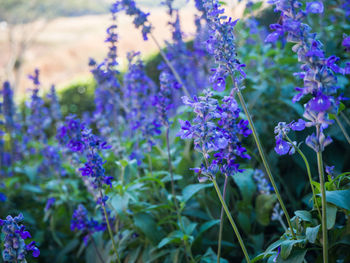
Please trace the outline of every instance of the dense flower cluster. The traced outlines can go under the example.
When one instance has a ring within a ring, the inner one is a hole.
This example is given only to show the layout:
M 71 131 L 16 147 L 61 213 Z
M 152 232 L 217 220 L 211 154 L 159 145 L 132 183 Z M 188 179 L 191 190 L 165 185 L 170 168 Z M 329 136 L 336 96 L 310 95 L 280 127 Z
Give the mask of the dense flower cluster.
M 280 37 L 287 33 L 287 41 L 294 43 L 293 50 L 298 56 L 298 60 L 302 63 L 301 68 L 302 71 L 294 74 L 304 80 L 304 87 L 295 89 L 299 92 L 293 99 L 293 102 L 297 102 L 306 95 L 312 95 L 311 99 L 306 103 L 304 116 L 309 122 L 296 130 L 301 130 L 305 127 L 315 126 L 318 133 L 314 133 L 306 138 L 306 143 L 316 151 L 323 151 L 324 147 L 330 143 L 331 139 L 325 136 L 323 130 L 329 126 L 332 122 L 327 118 L 327 113 L 337 113 L 340 102 L 345 98 L 337 95 L 339 88 L 337 85 L 337 73 L 344 74 L 348 72 L 348 68 L 342 68 L 337 65 L 339 58 L 333 55 L 329 57 L 325 57 L 325 53 L 321 42 L 316 39 L 316 34 L 311 32 L 311 28 L 303 22 L 306 16 L 311 13 L 322 13 L 324 10 L 323 2 L 319 1 L 307 2 L 305 10 L 302 10 L 302 4 L 294 0 L 273 0 L 269 2 L 276 5 L 275 11 L 281 11 L 282 20 L 282 24 L 273 24 L 269 27 L 275 31 L 267 36 L 266 42 L 275 42 Z M 289 150 L 288 143 L 282 140 L 281 136 L 276 136 L 277 142 L 276 151 L 280 154 L 286 154 Z
M 21 125 L 19 125 L 18 116 L 16 113 L 16 108 L 13 99 L 13 91 L 11 87 L 9 82 L 4 82 L 2 90 L 0 92 L 2 96 L 2 102 L 0 102 L 0 115 L 2 115 L 2 120 L 0 120 L 0 169 L 3 174 L 12 175 L 12 170 L 8 168 L 11 167 L 14 162 L 20 160 L 23 154 L 24 150 L 24 146 L 21 142 L 20 137 Z M 6 133 L 9 139 L 5 147 L 5 140 L 3 140 L 3 135 L 4 137 Z
M 157 95 L 155 95 L 154 99 L 153 104 L 156 108 L 157 116 L 160 121 L 165 127 L 169 127 L 169 110 L 173 108 L 172 100 L 171 99 L 173 82 L 173 78 L 171 74 L 166 72 L 167 71 L 163 71 L 160 75 L 159 77 L 160 85 L 160 89 Z
M 236 45 L 235 41 L 234 28 L 238 20 L 232 21 L 232 19 L 223 15 L 224 11 L 218 0 L 211 0 L 209 1 L 203 1 L 202 5 L 205 10 L 205 18 L 207 19 L 209 30 L 209 38 L 207 41 L 207 49 L 210 54 L 214 56 L 217 67 L 211 70 L 214 72 L 210 79 L 210 80 L 214 85 L 214 89 L 220 91 L 225 91 L 227 75 L 235 76 L 235 81 L 239 82 L 242 78 L 246 76 L 242 68 L 246 66 L 236 58 Z M 239 75 L 235 73 L 239 71 Z
M 50 90 L 48 94 L 47 93 L 47 97 L 49 104 L 49 111 L 50 117 L 53 122 L 58 123 L 61 121 L 62 117 L 61 109 L 60 106 L 58 98 L 56 92 L 55 86 L 53 85 L 52 85 Z
M 46 137 L 45 130 L 51 123 L 51 121 L 48 109 L 45 107 L 45 103 L 43 99 L 39 95 L 39 84 L 40 86 L 39 77 L 39 69 L 35 69 L 34 75 L 30 75 L 29 78 L 33 81 L 34 87 L 32 90 L 31 100 L 27 102 L 27 106 L 29 110 L 29 114 L 26 117 L 27 131 L 28 141 L 35 138 L 39 141 L 46 142 L 47 138 Z
M 127 56 L 129 63 L 128 70 L 124 77 L 124 101 L 128 111 L 126 115 L 131 131 L 135 132 L 139 131 L 141 134 L 141 139 L 147 141 L 151 148 L 154 143 L 153 137 L 160 134 L 159 124 L 153 110 L 151 98 L 155 92 L 156 86 L 153 82 L 147 75 L 145 71 L 145 67 L 138 52 L 130 52 Z
M 120 5 L 125 11 L 127 15 L 133 16 L 134 18 L 133 22 L 136 28 L 142 27 L 142 35 L 144 40 L 148 40 L 148 34 L 150 34 L 152 27 L 149 21 L 148 20 L 149 13 L 145 13 L 140 9 L 136 6 L 136 2 L 133 0 L 119 0 L 121 1 L 117 1 L 114 5 L 116 6 Z
M 58 129 L 57 138 L 62 145 L 70 149 L 71 152 L 80 154 L 87 159 L 79 170 L 82 176 L 85 176 L 89 178 L 92 185 L 95 189 L 101 189 L 103 184 L 108 184 L 111 188 L 111 183 L 112 177 L 105 175 L 105 170 L 103 166 L 105 162 L 101 156 L 100 157 L 99 151 L 108 149 L 110 148 L 105 141 L 102 140 L 91 132 L 91 129 L 89 129 L 77 119 L 73 116 L 68 116 L 66 119 L 65 124 Z
M 81 204 L 79 204 L 77 209 L 74 211 L 71 222 L 71 230 L 73 231 L 75 230 L 80 231 L 85 235 L 83 239 L 86 246 L 90 239 L 92 234 L 96 232 L 105 231 L 107 226 L 106 223 L 101 223 L 91 218 L 89 220 L 88 212 L 86 208 Z
M 0 226 L 2 226 L 2 232 L 4 235 L 4 249 L 2 253 L 3 258 L 5 262 L 9 262 L 13 263 L 18 262 L 26 263 L 26 256 L 28 251 L 32 251 L 32 255 L 37 258 L 40 254 L 39 249 L 35 245 L 35 240 L 26 245 L 24 240 L 32 237 L 29 232 L 25 230 L 25 225 L 18 225 L 24 219 L 22 214 L 20 214 L 13 218 L 11 215 L 7 216 L 5 220 L 0 219 Z
M 13 129 L 15 124 L 14 121 L 15 112 L 15 108 L 13 100 L 13 92 L 12 90 L 9 82 L 4 82 L 3 84 L 3 88 L 1 92 L 3 96 L 2 108 L 2 113 L 4 116 L 4 124 L 7 130 L 11 130 Z
M 242 171 L 239 167 L 237 160 L 238 157 L 248 159 L 250 158 L 240 141 L 240 137 L 246 137 L 252 132 L 247 126 L 249 122 L 239 119 L 240 110 L 237 103 L 232 95 L 224 97 L 221 106 L 218 101 L 212 97 L 214 95 L 209 91 L 205 91 L 204 96 L 194 97 L 192 101 L 188 97 L 183 97 L 184 103 L 192 107 L 196 115 L 192 122 L 180 120 L 181 130 L 179 134 L 182 139 L 194 139 L 194 149 L 203 154 L 206 160 L 211 160 L 211 164 L 207 163 L 205 168 L 203 164 L 202 169 L 195 169 L 196 173 L 200 171 L 204 177 L 198 178 L 204 180 L 211 176 L 214 176 L 220 170 L 222 174 L 229 175 Z

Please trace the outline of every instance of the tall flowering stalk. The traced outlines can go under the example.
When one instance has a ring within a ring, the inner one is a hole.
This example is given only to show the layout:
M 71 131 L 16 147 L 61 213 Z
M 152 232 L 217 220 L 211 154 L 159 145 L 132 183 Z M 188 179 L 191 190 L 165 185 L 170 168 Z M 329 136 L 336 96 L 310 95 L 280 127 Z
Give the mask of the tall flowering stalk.
M 123 99 L 125 104 L 129 110 L 126 114 L 126 118 L 129 125 L 130 130 L 129 134 L 134 137 L 136 134 L 137 145 L 140 140 L 146 141 L 146 151 L 150 152 L 155 143 L 154 136 L 159 135 L 161 132 L 160 127 L 161 125 L 154 111 L 151 98 L 154 96 L 156 88 L 155 84 L 146 74 L 144 65 L 140 57 L 140 52 L 130 52 L 127 56 L 129 64 L 128 69 L 124 77 L 123 94 Z M 135 150 L 132 156 L 134 157 L 137 150 Z M 142 159 L 140 157 L 136 159 Z
M 29 232 L 25 230 L 25 226 L 19 223 L 24 219 L 22 214 L 17 215 L 19 216 L 13 217 L 9 215 L 4 220 L 0 219 L 0 225 L 2 228 L 2 232 L 4 235 L 4 249 L 2 253 L 2 256 L 5 262 L 14 263 L 23 263 L 27 262 L 26 257 L 29 251 L 33 252 L 32 253 L 33 257 L 39 257 L 40 253 L 39 249 L 35 245 L 35 241 L 30 242 L 29 244 L 25 244 L 25 239 L 32 238 Z
M 14 100 L 14 94 L 11 86 L 9 82 L 5 81 L 3 84 L 3 87 L 0 93 L 2 96 L 2 100 L 1 104 L 2 110 L 0 110 L 0 114 L 2 115 L 2 120 L 0 124 L 2 127 L 3 134 L 5 135 L 5 132 L 8 136 L 7 150 L 5 153 L 5 146 L 3 141 L 4 150 L 2 152 L 2 157 L 3 163 L 9 168 L 7 172 L 9 174 L 13 174 L 13 165 L 16 161 L 20 160 L 23 154 L 24 148 L 20 136 L 21 126 L 19 123 L 15 105 Z
M 100 231 L 104 232 L 106 229 L 106 225 L 105 223 L 101 223 L 93 219 L 88 217 L 88 212 L 86 208 L 81 204 L 80 203 L 75 211 L 74 211 L 71 222 L 71 229 L 72 231 L 76 230 L 81 232 L 84 236 L 83 240 L 86 246 L 88 243 L 90 239 L 92 243 L 101 262 L 104 262 L 103 258 L 98 249 L 94 239 L 92 236 L 95 232 L 100 232 Z
M 109 142 L 113 142 L 113 148 L 117 148 L 115 137 L 120 137 L 121 109 L 127 110 L 124 105 L 121 99 L 121 86 L 119 82 L 118 77 L 120 74 L 117 68 L 118 64 L 117 59 L 117 43 L 118 39 L 116 19 L 117 21 L 117 14 L 120 10 L 119 5 L 113 4 L 110 9 L 110 12 L 112 16 L 112 25 L 108 27 L 106 31 L 107 35 L 105 42 L 109 44 L 107 58 L 102 62 L 98 64 L 91 58 L 89 64 L 92 67 L 91 71 L 97 83 L 97 87 L 95 91 L 95 102 L 96 108 L 94 114 L 94 119 L 101 135 L 109 140 Z
M 56 89 L 54 85 L 52 85 L 49 92 L 46 97 L 49 103 L 49 113 L 52 120 L 56 125 L 59 124 L 62 119 L 62 114 L 58 97 L 56 91 Z
M 205 91 L 204 96 L 196 97 L 192 100 L 187 97 L 183 97 L 184 103 L 192 107 L 196 115 L 192 122 L 188 121 L 180 121 L 181 127 L 180 135 L 182 139 L 194 139 L 194 149 L 203 155 L 204 163 L 200 168 L 194 168 L 200 182 L 203 182 L 208 180 L 212 181 L 221 203 L 239 242 L 247 262 L 250 262 L 248 253 L 235 222 L 232 217 L 224 200 L 216 180 L 216 175 L 220 173 L 226 176 L 231 176 L 235 173 L 243 171 L 239 167 L 238 159 L 250 159 L 250 157 L 246 152 L 240 141 L 240 137 L 247 137 L 251 132 L 247 126 L 247 122 L 238 118 L 240 111 L 238 105 L 233 96 L 232 92 L 230 96 L 224 97 L 221 106 L 218 101 L 212 97 L 214 95 L 209 91 Z
M 2 120 L 0 120 L 0 173 L 1 175 L 5 174 L 4 158 L 5 148 L 5 142 L 3 136 L 4 138 L 5 133 L 2 126 L 4 126 L 4 121 Z M 3 112 L 3 105 L 0 101 L 0 113 L 2 116 Z
M 66 122 L 58 130 L 57 137 L 60 143 L 68 148 L 73 152 L 76 153 L 85 159 L 78 170 L 81 174 L 83 178 L 87 178 L 88 180 L 89 187 L 96 191 L 96 195 L 98 196 L 97 202 L 102 206 L 108 230 L 112 243 L 115 254 L 119 263 L 121 262 L 114 238 L 105 204 L 108 197 L 103 194 L 103 186 L 106 185 L 112 188 L 112 177 L 105 174 L 105 170 L 103 166 L 105 162 L 99 152 L 105 150 L 110 149 L 110 147 L 107 143 L 96 136 L 83 124 L 72 116 L 68 116 Z
M 304 10 L 301 2 L 293 0 L 273 0 L 269 2 L 275 5 L 275 11 L 281 12 L 281 24 L 273 24 L 269 27 L 275 31 L 267 36 L 266 42 L 274 42 L 287 33 L 286 41 L 294 43 L 292 50 L 298 55 L 298 61 L 302 63 L 301 68 L 302 71 L 294 74 L 303 80 L 304 87 L 297 87 L 298 94 L 294 96 L 293 102 L 296 102 L 308 94 L 311 98 L 305 105 L 305 111 L 303 116 L 307 121 L 301 119 L 296 122 L 297 126 L 297 131 L 302 130 L 306 127 L 315 127 L 316 133 L 313 133 L 306 138 L 306 144 L 316 152 L 321 192 L 322 208 L 322 228 L 323 250 L 323 261 L 328 263 L 328 245 L 326 201 L 326 195 L 324 171 L 324 167 L 322 157 L 322 153 L 325 147 L 331 143 L 332 139 L 324 134 L 324 130 L 334 122 L 329 119 L 329 113 L 337 115 L 340 103 L 344 98 L 338 94 L 337 78 L 335 74 L 347 74 L 349 70 L 349 63 L 344 69 L 337 65 L 339 58 L 335 56 L 326 57 L 324 52 L 322 43 L 317 39 L 317 34 L 311 32 L 310 26 L 302 22 L 308 14 L 314 14 L 323 13 L 324 9 L 323 3 L 320 1 L 307 2 Z M 292 147 L 291 143 L 284 140 L 286 137 L 279 135 L 276 138 L 276 151 L 280 154 L 284 154 L 286 150 Z M 342 130 L 344 130 L 338 119 L 337 120 Z M 289 125 L 293 126 L 294 122 Z M 344 135 L 348 138 L 347 134 Z
M 121 8 L 121 9 L 125 10 L 126 14 L 134 18 L 133 22 L 136 28 L 142 28 L 142 34 L 144 41 L 148 40 L 148 36 L 149 34 L 156 45 L 162 57 L 172 73 L 178 82 L 181 86 L 181 88 L 186 96 L 189 96 L 190 94 L 183 81 L 173 64 L 169 60 L 160 45 L 158 41 L 152 33 L 152 29 L 153 27 L 151 23 L 148 19 L 150 13 L 146 13 L 141 10 L 136 4 L 135 0 L 117 0 L 115 4 Z M 167 1 L 171 6 L 171 1 Z
M 177 72 L 183 81 L 185 85 L 191 96 L 197 93 L 203 87 L 205 87 L 206 74 L 203 74 L 203 64 L 199 64 L 196 60 L 196 56 L 197 54 L 199 59 L 203 57 L 203 54 L 198 54 L 194 49 L 193 51 L 188 48 L 184 40 L 183 32 L 182 32 L 180 19 L 179 10 L 173 8 L 173 1 L 166 1 L 162 3 L 167 6 L 168 12 L 170 19 L 168 23 L 171 28 L 172 37 L 172 41 L 166 41 L 166 49 L 165 53 L 168 59 L 175 68 L 176 68 Z M 174 83 L 173 88 L 180 89 L 182 84 L 177 81 L 175 76 L 173 83 Z M 167 70 L 171 72 L 166 64 L 167 63 L 162 63 L 158 66 L 162 71 Z M 174 102 L 178 103 L 177 99 L 173 98 Z
M 218 91 L 223 91 L 226 87 L 226 78 L 231 76 L 234 86 L 234 90 L 238 97 L 242 106 L 244 112 L 248 120 L 252 133 L 265 168 L 280 204 L 283 210 L 290 229 L 291 235 L 296 238 L 290 219 L 290 217 L 282 199 L 276 184 L 269 165 L 253 121 L 241 91 L 243 89 L 242 82 L 246 76 L 243 70 L 244 66 L 237 58 L 235 41 L 234 28 L 237 22 L 223 15 L 224 11 L 217 0 L 213 0 L 203 1 L 199 0 L 198 6 L 204 11 L 204 16 L 206 19 L 208 24 L 210 36 L 207 42 L 207 49 L 214 57 L 217 67 L 213 69 L 213 73 L 210 79 L 213 84 L 213 88 Z
M 173 90 L 174 80 L 172 75 L 166 71 L 164 71 L 159 75 L 160 85 L 160 89 L 158 93 L 154 98 L 153 104 L 156 108 L 156 112 L 161 124 L 165 127 L 166 137 L 166 142 L 168 158 L 168 167 L 171 180 L 171 190 L 176 211 L 180 227 L 183 232 L 184 230 L 183 221 L 182 221 L 180 208 L 178 202 L 176 195 L 175 189 L 175 185 L 173 173 L 173 167 L 171 154 L 170 149 L 170 142 L 169 137 L 170 127 L 171 123 L 169 119 L 169 110 L 174 107 L 172 98 Z M 190 247 L 186 239 L 184 240 L 184 244 L 186 249 L 186 254 L 193 262 L 194 260 Z
M 27 140 L 37 140 L 41 142 L 46 143 L 47 141 L 47 137 L 45 131 L 51 123 L 51 121 L 48 110 L 45 106 L 45 102 L 39 95 L 39 89 L 40 85 L 39 76 L 39 70 L 35 68 L 34 74 L 29 76 L 33 83 L 33 87 L 30 101 L 27 101 L 27 106 L 29 110 L 29 114 L 26 116 L 27 134 Z

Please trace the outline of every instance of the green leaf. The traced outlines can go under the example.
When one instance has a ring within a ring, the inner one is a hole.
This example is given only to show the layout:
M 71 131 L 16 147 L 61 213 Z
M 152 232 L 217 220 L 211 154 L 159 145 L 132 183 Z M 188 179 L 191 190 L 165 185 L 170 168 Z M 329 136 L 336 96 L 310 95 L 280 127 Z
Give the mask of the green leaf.
M 264 257 L 265 257 L 275 250 L 278 247 L 284 242 L 284 240 L 280 240 L 282 239 L 278 240 L 273 243 L 266 249 L 264 253 Z
M 197 225 L 197 223 L 191 223 L 189 224 L 185 226 L 184 225 L 184 230 L 185 234 L 190 235 L 192 234 Z
M 315 242 L 317 238 L 318 233 L 321 225 L 319 225 L 315 227 L 307 227 L 306 230 L 306 239 L 311 243 L 315 243 Z
M 306 254 L 307 250 L 295 249 L 288 258 L 284 260 L 281 256 L 282 255 L 279 255 L 276 262 L 279 263 L 302 263 L 304 262 L 304 258 Z
M 206 231 L 210 228 L 220 223 L 220 219 L 216 219 L 218 220 L 212 220 L 207 222 L 200 226 L 198 235 L 199 235 Z
M 205 188 L 211 187 L 211 184 L 192 184 L 185 187 L 182 192 L 182 202 L 186 202 L 196 194 L 196 193 Z
M 32 185 L 30 184 L 26 184 L 22 186 L 22 188 L 23 190 L 38 194 L 39 194 L 43 193 L 42 189 L 38 186 Z
M 172 181 L 171 180 L 171 176 L 172 175 L 168 174 L 163 178 L 161 180 L 163 183 L 168 182 Z M 175 181 L 182 180 L 183 176 L 176 174 L 173 175 L 173 180 Z
M 264 226 L 268 225 L 270 222 L 271 212 L 275 203 L 277 199 L 276 194 L 271 194 L 273 195 L 260 195 L 256 198 L 255 209 L 256 213 L 257 221 Z
M 135 226 L 139 228 L 145 235 L 151 241 L 156 244 L 157 243 L 161 240 L 164 235 L 163 230 L 159 227 L 157 225 L 154 219 L 151 215 L 144 213 L 139 213 L 134 215 L 134 222 Z
M 252 169 L 248 169 L 241 173 L 236 173 L 233 177 L 234 182 L 236 183 L 240 190 L 240 192 L 242 196 L 245 203 L 251 203 L 252 198 L 254 194 L 256 191 L 256 186 L 253 179 L 253 171 Z
M 327 228 L 328 230 L 332 228 L 333 228 L 334 224 L 335 224 L 337 209 L 338 208 L 333 205 L 329 204 L 327 204 L 326 207 L 327 223 Z
M 267 257 L 269 257 L 274 254 L 275 254 L 275 252 L 271 252 L 267 253 L 263 252 L 264 253 L 259 254 L 251 260 L 251 263 L 260 262 L 262 262 L 260 261 Z
M 285 241 L 281 243 L 281 251 L 280 255 L 282 258 L 283 259 L 287 259 L 291 253 L 292 250 L 294 245 L 305 242 L 305 240 L 304 239 L 300 239 L 298 240 L 285 240 Z
M 346 189 L 348 190 L 327 191 L 326 192 L 326 198 L 327 202 L 331 203 L 335 205 L 340 208 L 346 209 L 346 210 L 350 211 L 350 189 Z
M 290 254 L 294 245 L 296 240 L 285 240 L 285 241 L 281 243 L 281 252 L 280 254 L 283 259 L 289 258 L 288 257 Z
M 129 199 L 130 199 L 128 195 L 124 194 L 126 195 L 120 196 L 122 195 L 115 195 L 113 198 L 112 197 L 110 202 L 112 206 L 117 212 L 117 214 L 120 214 L 125 212 L 128 207 Z
M 251 228 L 251 221 L 249 216 L 245 213 L 241 213 L 243 212 L 239 213 L 237 217 L 238 221 L 239 224 L 246 234 L 250 234 Z
M 305 210 L 297 210 L 296 212 L 295 210 L 295 215 L 304 221 L 308 222 L 312 222 L 312 217 L 311 213 Z
M 177 230 L 169 234 L 169 236 L 162 239 L 158 244 L 158 248 L 161 248 L 168 244 L 173 243 L 180 243 L 184 235 L 182 232 Z

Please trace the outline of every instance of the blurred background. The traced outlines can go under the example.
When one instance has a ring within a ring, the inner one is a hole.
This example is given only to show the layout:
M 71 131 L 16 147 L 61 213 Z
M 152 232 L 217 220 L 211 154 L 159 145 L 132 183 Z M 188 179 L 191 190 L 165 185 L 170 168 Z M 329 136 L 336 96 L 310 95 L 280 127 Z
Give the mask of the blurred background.
M 110 23 L 110 16 L 108 12 L 112 0 L 0 0 L 0 82 L 8 80 L 14 85 L 16 96 L 20 98 L 24 96 L 30 84 L 26 77 L 33 72 L 35 68 L 40 68 L 41 74 L 42 89 L 47 89 L 53 84 L 57 85 L 59 90 L 75 82 L 84 81 L 90 78 L 88 63 L 89 56 L 101 62 L 107 51 L 107 47 L 104 43 L 105 29 Z M 146 58 L 152 56 L 158 49 L 152 41 L 143 41 L 140 32 L 134 28 L 131 18 L 122 13 L 118 18 L 119 28 L 118 33 L 120 37 L 118 49 L 119 62 L 122 70 L 125 65 L 126 53 L 131 50 L 140 51 Z M 170 31 L 167 25 L 168 21 L 165 8 L 160 6 L 161 0 L 136 0 L 141 8 L 150 12 L 150 19 L 156 27 L 155 34 L 161 43 L 170 38 Z M 191 39 L 194 28 L 193 16 L 195 12 L 194 1 L 178 0 L 175 4 L 182 9 L 180 13 L 183 30 L 187 39 Z M 232 17 L 240 17 L 244 8 L 243 3 L 237 5 L 238 1 L 228 1 L 226 7 Z

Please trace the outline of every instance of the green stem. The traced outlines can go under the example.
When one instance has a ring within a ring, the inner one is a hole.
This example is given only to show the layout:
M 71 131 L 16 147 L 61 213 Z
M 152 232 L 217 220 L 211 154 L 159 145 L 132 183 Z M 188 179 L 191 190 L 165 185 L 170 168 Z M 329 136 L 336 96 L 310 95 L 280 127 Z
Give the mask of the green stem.
M 219 233 L 218 242 L 217 259 L 217 263 L 220 263 L 221 252 L 222 234 L 223 228 L 224 214 L 224 210 L 223 205 L 221 209 L 220 220 L 220 224 Z M 226 191 L 228 178 L 229 177 L 225 175 L 225 178 L 223 190 L 223 198 L 225 201 Z
M 341 122 L 338 117 L 339 116 L 335 116 L 335 119 L 343 134 L 349 144 L 350 144 L 350 138 L 346 130 Z
M 251 130 L 258 149 L 259 153 L 264 165 L 266 171 L 268 175 L 277 197 L 285 216 L 290 229 L 290 231 L 294 239 L 296 239 L 296 238 L 290 219 L 290 217 L 282 199 L 274 179 L 272 175 L 270 167 L 267 161 L 267 159 L 261 144 L 259 137 L 252 119 L 250 114 L 248 110 L 244 99 L 239 88 L 238 89 L 237 84 L 233 79 L 233 83 L 235 84 L 238 96 L 241 104 L 246 116 L 248 119 Z
M 111 241 L 112 241 L 113 249 L 115 254 L 117 258 L 117 262 L 120 263 L 122 263 L 121 262 L 117 249 L 114 239 L 113 233 L 111 228 L 107 212 L 105 206 L 104 202 L 102 200 L 102 206 L 104 213 L 104 215 L 106 220 L 107 226 Z M 102 191 L 100 190 L 101 200 L 102 198 Z
M 186 96 L 190 97 L 190 94 L 187 89 L 173 65 L 171 63 L 166 56 L 159 43 L 152 33 L 150 33 L 151 37 L 157 46 L 162 57 L 172 72 L 174 76 L 181 86 L 181 87 L 183 91 Z
M 322 152 L 318 150 L 317 155 L 317 159 L 319 175 L 320 185 L 321 189 L 322 207 L 322 229 L 323 249 L 323 261 L 324 263 L 328 263 L 328 241 L 327 224 L 326 203 L 326 193 L 325 184 L 324 173 L 322 156 Z M 319 131 L 319 126 L 317 126 L 317 130 Z
M 347 116 L 342 112 L 344 111 L 341 111 L 340 114 L 344 119 L 349 126 L 350 126 L 350 121 Z
M 317 209 L 320 219 L 322 218 L 319 206 L 318 205 L 317 198 L 316 200 L 316 195 L 313 183 L 313 179 L 312 178 L 310 166 L 306 157 L 300 149 L 295 145 L 294 144 L 289 137 L 285 134 L 286 139 L 291 143 L 296 151 L 297 151 L 304 161 L 306 167 L 309 180 L 312 191 L 313 199 L 315 201 L 313 201 Z
M 212 181 L 214 185 L 215 189 L 226 214 L 235 233 L 240 245 L 245 257 L 247 262 L 249 263 L 251 262 L 246 248 L 243 242 L 243 240 L 235 223 L 232 217 L 224 200 L 221 193 L 218 185 L 215 178 L 212 178 Z
M 170 149 L 169 132 L 169 128 L 167 125 L 166 130 L 166 142 L 167 146 L 168 162 L 169 171 L 171 179 L 171 189 L 175 207 L 177 215 L 178 220 L 180 225 L 181 230 L 184 232 L 184 228 L 178 203 L 176 196 L 175 189 L 174 179 L 173 172 L 173 168 L 172 163 Z M 188 261 L 188 257 L 190 258 L 191 262 L 195 262 L 195 261 L 192 254 L 191 248 L 188 243 L 187 240 L 182 241 L 184 242 L 186 253 L 187 259 Z

